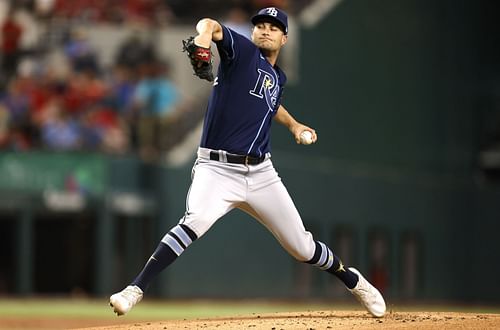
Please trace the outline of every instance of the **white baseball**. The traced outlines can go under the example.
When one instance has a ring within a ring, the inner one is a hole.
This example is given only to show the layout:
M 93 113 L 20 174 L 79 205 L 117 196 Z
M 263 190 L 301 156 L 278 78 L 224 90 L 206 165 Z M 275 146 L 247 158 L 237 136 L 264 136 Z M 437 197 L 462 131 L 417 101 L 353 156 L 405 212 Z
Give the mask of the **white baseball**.
M 312 143 L 313 142 L 312 137 L 312 133 L 309 131 L 303 131 L 300 135 L 300 140 L 301 144 L 308 145 Z

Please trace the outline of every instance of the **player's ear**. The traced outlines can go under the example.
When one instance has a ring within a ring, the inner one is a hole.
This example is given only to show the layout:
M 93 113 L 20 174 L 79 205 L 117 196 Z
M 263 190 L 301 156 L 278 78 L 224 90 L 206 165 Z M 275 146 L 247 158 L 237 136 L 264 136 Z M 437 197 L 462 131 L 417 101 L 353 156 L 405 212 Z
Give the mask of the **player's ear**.
M 251 40 L 254 41 L 254 36 L 256 28 L 256 26 L 253 26 L 251 30 Z
M 283 34 L 281 42 L 281 46 L 285 45 L 288 39 L 288 36 L 285 34 Z

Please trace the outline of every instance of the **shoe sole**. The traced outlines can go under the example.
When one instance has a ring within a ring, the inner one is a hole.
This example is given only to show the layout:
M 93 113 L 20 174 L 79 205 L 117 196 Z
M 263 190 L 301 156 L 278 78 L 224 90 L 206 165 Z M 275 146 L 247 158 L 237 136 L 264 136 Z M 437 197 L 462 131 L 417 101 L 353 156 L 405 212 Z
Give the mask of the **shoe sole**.
M 111 302 L 109 302 L 109 306 L 113 308 L 114 313 L 118 314 L 116 315 L 119 316 L 123 315 L 125 314 L 117 310 Z

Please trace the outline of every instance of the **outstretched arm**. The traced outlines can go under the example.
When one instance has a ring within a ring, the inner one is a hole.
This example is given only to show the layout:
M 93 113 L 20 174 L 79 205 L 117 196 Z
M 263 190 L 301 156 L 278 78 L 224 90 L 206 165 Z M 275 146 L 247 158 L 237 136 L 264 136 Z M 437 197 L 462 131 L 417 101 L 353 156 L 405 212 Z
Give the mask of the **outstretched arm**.
M 203 18 L 196 24 L 196 29 L 199 35 L 195 37 L 194 41 L 196 45 L 208 48 L 210 47 L 212 41 L 218 41 L 222 40 L 223 36 L 223 32 L 222 27 L 217 21 L 209 18 Z
M 303 124 L 296 121 L 282 105 L 280 105 L 276 114 L 274 118 L 277 122 L 287 127 L 294 137 L 297 144 L 300 144 L 300 134 L 304 131 L 309 131 L 312 133 L 312 137 L 313 143 L 317 141 L 317 135 L 315 130 Z

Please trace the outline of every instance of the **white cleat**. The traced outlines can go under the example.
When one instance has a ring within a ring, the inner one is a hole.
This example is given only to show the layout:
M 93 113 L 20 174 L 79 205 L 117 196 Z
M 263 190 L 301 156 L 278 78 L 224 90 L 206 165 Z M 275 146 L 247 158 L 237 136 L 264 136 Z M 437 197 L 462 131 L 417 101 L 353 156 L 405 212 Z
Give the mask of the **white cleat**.
M 143 296 L 143 291 L 139 287 L 134 285 L 135 286 L 128 286 L 120 292 L 114 294 L 110 297 L 110 301 L 109 303 L 111 307 L 113 307 L 115 313 L 119 316 L 123 315 L 130 311 L 136 304 L 142 300 Z
M 362 276 L 360 272 L 356 269 L 352 267 L 348 269 L 357 274 L 359 279 L 357 284 L 353 289 L 349 289 L 359 302 L 361 302 L 364 306 L 373 316 L 378 317 L 383 317 L 385 313 L 386 309 L 386 305 L 383 297 L 379 291 Z

